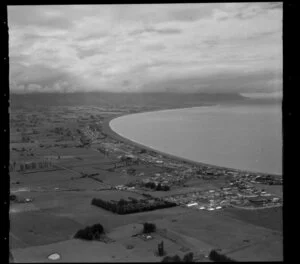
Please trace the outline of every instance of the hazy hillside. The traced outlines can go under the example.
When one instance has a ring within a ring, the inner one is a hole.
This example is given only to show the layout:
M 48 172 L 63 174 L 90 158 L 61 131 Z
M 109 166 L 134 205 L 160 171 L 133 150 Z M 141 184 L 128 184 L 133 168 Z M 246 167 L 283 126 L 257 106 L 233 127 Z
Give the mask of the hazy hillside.
M 19 94 L 11 94 L 10 96 L 11 108 L 43 106 L 78 105 L 85 105 L 127 107 L 133 106 L 146 107 L 175 107 L 194 106 L 206 104 L 226 102 L 246 101 L 247 99 L 238 94 L 232 94 L 228 93 L 220 94 L 206 94 L 202 93 L 192 94 L 170 93 L 115 93 L 93 92 L 88 93 L 41 93 Z

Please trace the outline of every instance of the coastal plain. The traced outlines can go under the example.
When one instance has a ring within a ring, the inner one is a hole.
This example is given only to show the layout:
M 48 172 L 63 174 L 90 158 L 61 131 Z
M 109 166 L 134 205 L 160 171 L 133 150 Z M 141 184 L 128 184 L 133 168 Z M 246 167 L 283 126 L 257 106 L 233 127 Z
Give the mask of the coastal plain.
M 141 199 L 147 195 L 155 199 L 165 199 L 196 192 L 203 193 L 210 192 L 224 194 L 220 191 L 234 181 L 241 183 L 239 178 L 251 177 L 246 173 L 181 160 L 137 145 L 116 135 L 109 127 L 109 121 L 113 118 L 130 113 L 165 109 L 169 107 L 149 103 L 145 106 L 136 105 L 132 102 L 125 106 L 119 107 L 114 104 L 108 105 L 100 102 L 91 104 L 28 106 L 13 104 L 10 111 L 10 194 L 18 197 L 10 204 L 10 230 L 9 243 L 14 262 L 54 262 L 47 257 L 56 252 L 61 258 L 55 262 L 158 262 L 164 258 L 157 255 L 157 244 L 163 240 L 166 254 L 182 256 L 188 252 L 193 252 L 195 261 L 207 263 L 210 250 L 215 249 L 237 261 L 283 261 L 282 206 L 277 202 L 272 202 L 266 207 L 254 205 L 248 206 L 249 201 L 244 199 L 242 204 L 229 204 L 218 210 L 200 210 L 183 202 L 174 207 L 121 215 L 90 204 L 93 198 L 110 200 L 129 199 Z M 74 234 L 80 229 L 98 223 L 102 225 L 111 242 L 95 241 L 86 241 L 74 238 Z M 272 185 L 253 181 L 252 186 L 257 192 L 270 194 L 274 201 L 282 201 L 282 185 L 276 184 Z M 145 222 L 155 223 L 157 228 L 149 240 L 143 240 L 139 235 Z M 168 191 L 146 188 L 144 183 L 153 178 L 169 186 Z M 203 203 L 208 204 L 209 199 L 218 201 L 219 197 L 209 198 L 202 194 Z M 169 104 L 170 109 L 178 106 Z M 188 105 L 200 105 L 195 102 Z

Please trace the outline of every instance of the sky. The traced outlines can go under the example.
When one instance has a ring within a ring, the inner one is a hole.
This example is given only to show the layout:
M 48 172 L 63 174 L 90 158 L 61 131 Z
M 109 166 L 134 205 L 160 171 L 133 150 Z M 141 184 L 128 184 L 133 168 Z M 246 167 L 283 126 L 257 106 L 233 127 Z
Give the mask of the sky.
M 209 92 L 216 93 L 237 92 L 247 96 L 258 97 L 277 97 L 282 95 L 282 3 L 247 3 L 172 4 L 104 5 L 8 6 L 10 74 L 10 89 L 14 92 L 48 91 L 55 92 L 90 91 L 132 92 Z

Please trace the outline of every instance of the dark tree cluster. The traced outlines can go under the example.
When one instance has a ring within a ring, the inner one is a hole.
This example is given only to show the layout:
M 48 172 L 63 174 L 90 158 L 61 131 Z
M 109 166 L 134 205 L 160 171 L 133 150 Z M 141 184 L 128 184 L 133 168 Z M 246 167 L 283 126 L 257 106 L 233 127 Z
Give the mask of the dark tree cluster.
M 97 198 L 93 198 L 91 202 L 91 204 L 113 212 L 113 213 L 122 214 L 127 214 L 141 212 L 159 209 L 167 208 L 171 207 L 176 206 L 176 204 L 172 202 L 164 201 L 159 199 L 155 199 L 154 202 L 150 203 L 148 199 L 139 200 L 133 199 L 129 201 L 122 199 L 118 201 L 107 201 Z
M 89 240 L 99 240 L 102 234 L 104 234 L 104 230 L 102 225 L 100 224 L 94 224 L 96 225 L 85 227 L 87 228 L 82 229 L 78 231 L 77 232 L 74 236 L 74 238 L 78 239 Z
M 52 167 L 52 162 L 48 160 L 45 160 L 37 162 L 33 162 L 22 164 L 21 162 L 19 170 L 21 171 L 30 170 L 34 170 L 38 168 L 41 169 Z M 16 166 L 16 165 L 17 164 L 13 165 Z
M 161 185 L 160 183 L 156 185 L 154 182 L 148 182 L 143 185 L 147 188 L 153 189 L 157 191 L 169 191 L 170 189 L 170 187 L 166 185 Z
M 17 199 L 16 195 L 12 194 L 10 196 L 10 201 L 16 201 Z
M 230 258 L 223 254 L 222 254 L 216 250 L 212 250 L 209 255 L 209 259 L 215 262 L 236 262 L 236 261 Z
M 81 146 L 85 146 L 90 144 L 91 143 L 91 139 L 90 139 L 86 136 L 83 134 L 84 135 L 81 135 L 80 139 L 79 139 L 81 144 L 83 145 Z
M 55 127 L 52 131 L 57 134 L 63 135 L 64 131 L 64 128 L 62 127 Z
M 22 142 L 27 143 L 31 141 L 29 140 L 31 140 L 29 136 L 22 136 Z
M 147 222 L 143 224 L 143 233 L 148 234 L 156 231 L 156 225 L 152 223 L 147 223 Z
M 186 254 L 185 254 L 183 258 L 181 260 L 180 256 L 177 255 L 173 256 L 167 256 L 162 259 L 162 262 L 194 262 L 193 257 L 193 253 L 191 252 Z

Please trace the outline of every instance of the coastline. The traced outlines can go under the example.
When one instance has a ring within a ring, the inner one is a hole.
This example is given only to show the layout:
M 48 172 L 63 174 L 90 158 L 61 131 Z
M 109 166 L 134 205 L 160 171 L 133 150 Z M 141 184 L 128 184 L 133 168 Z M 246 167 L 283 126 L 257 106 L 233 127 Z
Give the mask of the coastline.
M 212 169 L 228 170 L 243 174 L 247 174 L 267 175 L 271 175 L 277 177 L 282 177 L 282 175 L 281 174 L 277 174 L 260 172 L 244 170 L 234 168 L 218 166 L 218 165 L 211 164 L 200 162 L 195 161 L 188 159 L 180 157 L 167 153 L 154 149 L 150 147 L 131 140 L 122 136 L 114 131 L 110 126 L 110 122 L 114 119 L 124 116 L 148 112 L 153 112 L 169 110 L 183 109 L 181 108 L 177 108 L 173 109 L 164 109 L 151 111 L 147 111 L 132 113 L 127 113 L 111 117 L 104 119 L 104 120 L 102 124 L 102 129 L 104 133 L 105 134 L 110 137 L 114 138 L 116 140 L 132 145 L 140 149 L 146 149 L 146 150 L 154 152 L 158 154 L 176 161 L 195 166 L 206 166 Z

